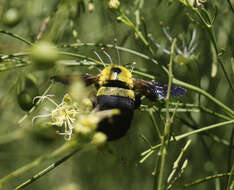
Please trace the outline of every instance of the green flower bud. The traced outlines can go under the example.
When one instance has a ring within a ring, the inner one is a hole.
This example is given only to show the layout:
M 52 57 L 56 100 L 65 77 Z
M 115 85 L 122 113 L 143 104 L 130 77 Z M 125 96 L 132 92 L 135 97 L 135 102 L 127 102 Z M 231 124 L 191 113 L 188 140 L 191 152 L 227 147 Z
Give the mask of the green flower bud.
M 11 8 L 7 10 L 3 16 L 3 23 L 7 26 L 12 27 L 18 24 L 20 20 L 19 12 L 18 10 L 14 8 Z
M 59 54 L 57 49 L 53 44 L 49 42 L 48 42 L 43 41 L 39 42 L 32 47 L 31 54 L 33 63 L 35 66 L 37 68 L 41 70 L 48 69 L 53 67 L 55 63 L 58 59 Z
M 107 142 L 107 137 L 104 133 L 100 132 L 96 132 L 93 136 L 93 138 L 91 142 L 93 144 L 97 146 L 101 146 L 101 145 L 105 144 L 106 140 Z
M 31 95 L 29 91 L 25 90 L 22 91 L 18 94 L 17 99 L 18 103 L 22 110 L 23 109 L 25 111 L 26 111 L 30 110 L 33 106 L 33 100 L 34 96 Z

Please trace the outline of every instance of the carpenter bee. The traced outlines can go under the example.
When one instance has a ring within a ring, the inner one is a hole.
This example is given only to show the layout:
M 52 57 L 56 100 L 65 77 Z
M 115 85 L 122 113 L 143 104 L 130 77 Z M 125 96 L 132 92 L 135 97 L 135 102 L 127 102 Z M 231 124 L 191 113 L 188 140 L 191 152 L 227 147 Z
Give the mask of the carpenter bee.
M 141 96 L 143 95 L 150 100 L 153 101 L 160 99 L 166 98 L 168 88 L 167 84 L 162 84 L 158 82 L 150 81 L 134 78 L 129 70 L 123 66 L 117 65 L 108 65 L 103 69 L 99 75 L 84 74 L 80 76 L 83 80 L 87 86 L 94 84 L 97 88 L 96 98 L 96 102 L 93 106 L 98 110 L 105 110 L 112 109 L 116 108 L 120 110 L 120 114 L 112 116 L 112 118 L 108 118 L 104 119 L 100 122 L 98 126 L 98 130 L 106 134 L 109 141 L 118 139 L 124 136 L 130 127 L 133 115 L 135 109 L 139 108 L 141 101 Z M 170 95 L 175 96 L 182 96 L 186 93 L 186 89 L 181 87 L 172 85 Z M 69 84 L 71 76 L 62 77 L 60 76 L 56 76 L 52 78 L 57 82 L 61 82 L 65 84 Z

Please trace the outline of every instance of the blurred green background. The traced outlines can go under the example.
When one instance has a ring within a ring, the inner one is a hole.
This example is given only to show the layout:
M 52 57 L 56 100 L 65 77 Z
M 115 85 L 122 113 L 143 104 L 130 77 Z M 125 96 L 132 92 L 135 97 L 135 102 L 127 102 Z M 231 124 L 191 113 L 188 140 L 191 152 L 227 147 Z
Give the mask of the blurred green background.
M 65 48 L 64 44 L 82 43 L 109 44 L 114 44 L 114 39 L 117 39 L 117 44 L 155 58 L 161 65 L 168 66 L 170 56 L 162 50 L 166 49 L 170 51 L 171 43 L 166 34 L 170 34 L 172 38 L 177 37 L 177 49 L 173 72 L 176 78 L 203 89 L 232 109 L 234 104 L 233 94 L 221 68 L 219 64 L 208 33 L 202 25 L 197 23 L 198 17 L 188 8 L 178 1 L 172 1 L 150 0 L 120 1 L 121 9 L 142 33 L 149 42 L 154 55 L 150 53 L 149 49 L 129 26 L 117 20 L 120 11 L 109 8 L 109 1 L 53 0 L 0 0 L 0 30 L 8 31 L 23 37 L 29 41 L 34 43 L 46 18 L 50 16 L 50 20 L 41 39 L 51 41 L 62 51 L 77 53 L 98 60 L 93 51 L 98 52 L 104 61 L 108 63 L 108 58 L 101 52 L 101 47 L 91 46 L 81 46 L 77 48 Z M 148 158 L 144 163 L 140 164 L 141 153 L 149 148 L 148 144 L 141 138 L 142 134 L 154 145 L 160 143 L 156 132 L 148 113 L 137 109 L 131 127 L 126 136 L 117 141 L 107 143 L 111 153 L 106 150 L 88 150 L 77 154 L 57 168 L 25 189 L 77 190 L 100 189 L 122 190 L 129 189 L 139 190 L 146 189 L 155 189 L 154 184 L 158 174 L 153 175 L 157 153 Z M 0 124 L 0 178 L 30 162 L 42 155 L 53 151 L 64 143 L 64 138 L 56 134 L 56 128 L 48 128 L 46 123 L 49 119 L 38 119 L 33 126 L 32 119 L 36 114 L 41 114 L 45 107 L 50 110 L 51 106 L 45 102 L 20 125 L 16 124 L 26 113 L 19 106 L 17 102 L 17 81 L 26 74 L 30 73 L 34 75 L 40 94 L 49 86 L 50 77 L 59 73 L 68 74 L 75 72 L 86 73 L 99 73 L 95 67 L 58 65 L 55 69 L 41 71 L 36 69 L 31 65 L 16 68 L 14 65 L 20 63 L 18 59 L 0 60 Z M 188 159 L 188 165 L 181 177 L 172 189 L 182 189 L 184 184 L 199 178 L 229 171 L 233 163 L 233 125 L 228 127 L 224 127 L 189 137 L 193 141 L 182 159 Z M 203 6 L 208 12 L 211 18 L 218 12 L 214 24 L 214 30 L 221 59 L 231 83 L 233 83 L 233 71 L 234 15 L 227 1 L 215 1 L 206 1 Z M 194 129 L 225 121 L 219 117 L 202 112 L 178 112 L 172 126 L 172 134 L 176 136 Z M 135 70 L 150 74 L 161 82 L 167 83 L 168 77 L 160 66 L 126 51 L 120 51 L 121 64 L 136 62 L 134 66 Z M 0 56 L 27 51 L 30 47 L 23 42 L 0 32 Z M 199 104 L 210 109 L 215 112 L 225 114 L 223 110 L 215 104 L 189 89 L 185 97 L 174 99 L 184 103 Z M 165 170 L 165 176 L 169 175 L 172 170 L 173 164 L 188 139 L 169 144 Z M 52 161 L 43 164 L 38 168 L 32 170 L 8 182 L 2 189 L 12 189 L 41 170 L 49 165 Z M 191 189 L 225 189 L 229 177 L 217 179 L 188 188 Z M 50 93 L 56 95 L 54 100 L 59 103 L 68 88 L 60 84 L 55 84 Z M 115 48 L 105 48 L 115 63 L 119 62 Z M 82 60 L 74 57 L 64 56 L 63 60 L 71 61 Z M 160 119 L 159 114 L 155 113 L 160 129 L 163 129 L 163 123 Z M 212 139 L 212 134 L 226 143 L 218 142 Z M 194 36 L 193 51 L 189 50 L 189 45 Z M 156 103 L 142 101 L 146 105 L 151 106 Z M 30 63 L 31 59 L 26 57 L 25 60 Z M 191 16 L 196 22 L 190 21 Z M 147 38 L 148 34 L 154 39 Z M 134 75 L 140 78 L 145 77 Z M 234 4 L 233 0 L 229 2 Z

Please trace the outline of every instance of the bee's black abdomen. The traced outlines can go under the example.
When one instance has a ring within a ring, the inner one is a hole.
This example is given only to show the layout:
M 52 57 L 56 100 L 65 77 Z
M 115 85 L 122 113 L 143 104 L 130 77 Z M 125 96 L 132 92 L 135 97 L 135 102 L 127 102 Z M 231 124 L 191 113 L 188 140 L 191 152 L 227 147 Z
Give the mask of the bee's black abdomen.
M 102 95 L 97 97 L 97 106 L 99 110 L 103 110 L 114 109 L 116 108 L 120 110 L 120 114 L 116 115 L 112 116 L 114 117 L 104 119 L 99 123 L 98 130 L 106 134 L 108 138 L 108 140 L 115 140 L 120 138 L 125 135 L 130 126 L 133 116 L 133 112 L 135 108 L 135 101 L 128 97 Z
M 108 141 L 116 140 L 124 136 L 130 127 L 133 115 L 133 111 L 131 110 L 124 110 L 126 111 L 120 110 L 122 112 L 118 115 L 116 115 L 111 118 L 108 118 L 104 119 L 99 123 L 98 130 L 106 134 L 107 136 Z

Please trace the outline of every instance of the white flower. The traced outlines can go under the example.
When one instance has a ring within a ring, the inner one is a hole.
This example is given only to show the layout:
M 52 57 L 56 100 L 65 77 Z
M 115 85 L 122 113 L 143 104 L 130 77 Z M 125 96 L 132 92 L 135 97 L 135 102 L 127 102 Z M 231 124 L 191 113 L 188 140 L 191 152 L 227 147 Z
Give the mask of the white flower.
M 60 104 L 51 112 L 52 124 L 60 127 L 64 127 L 64 132 L 58 134 L 63 135 L 65 135 L 64 136 L 66 140 L 70 140 L 70 139 L 72 135 L 74 126 L 73 125 L 76 120 L 77 120 L 78 114 L 79 112 L 77 107 L 72 103 L 70 98 L 68 94 L 66 94 L 63 99 L 62 103 Z

